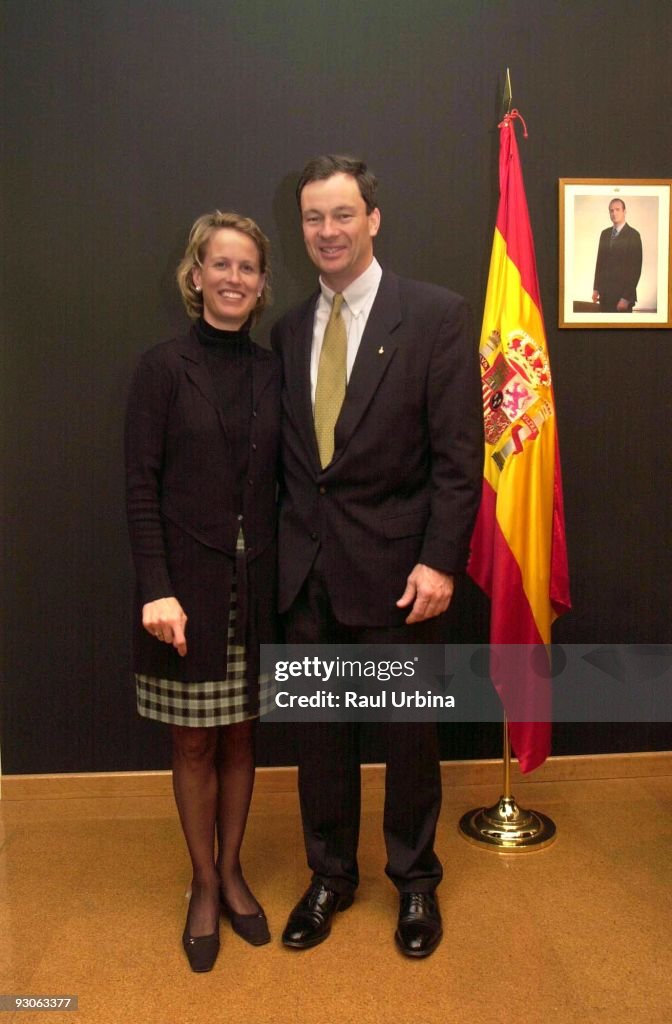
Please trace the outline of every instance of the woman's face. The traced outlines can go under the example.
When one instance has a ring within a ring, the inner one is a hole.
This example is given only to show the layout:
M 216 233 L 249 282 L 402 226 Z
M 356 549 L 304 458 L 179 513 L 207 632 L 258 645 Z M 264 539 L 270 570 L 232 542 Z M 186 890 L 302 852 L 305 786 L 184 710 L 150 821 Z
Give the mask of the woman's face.
M 192 272 L 194 286 L 201 289 L 203 301 L 203 318 L 213 327 L 225 330 L 236 330 L 244 324 L 255 307 L 259 296 L 263 289 L 265 278 L 260 269 L 259 253 L 255 242 L 248 236 L 232 228 L 222 228 L 214 232 L 208 242 L 201 266 L 196 266 Z

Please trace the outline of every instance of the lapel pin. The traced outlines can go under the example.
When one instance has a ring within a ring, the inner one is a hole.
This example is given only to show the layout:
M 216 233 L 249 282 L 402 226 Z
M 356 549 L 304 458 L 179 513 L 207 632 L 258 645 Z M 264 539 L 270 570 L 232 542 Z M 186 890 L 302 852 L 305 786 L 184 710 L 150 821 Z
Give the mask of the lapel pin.
M 384 354 L 384 349 L 381 345 L 377 353 L 381 355 Z

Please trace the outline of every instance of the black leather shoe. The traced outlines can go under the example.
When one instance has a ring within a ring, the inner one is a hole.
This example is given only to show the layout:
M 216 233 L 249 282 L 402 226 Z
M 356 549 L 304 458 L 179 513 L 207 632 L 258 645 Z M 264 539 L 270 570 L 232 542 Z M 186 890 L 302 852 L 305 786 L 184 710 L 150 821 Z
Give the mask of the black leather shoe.
M 188 918 L 182 939 L 184 949 L 192 971 L 198 973 L 211 971 L 218 956 L 220 946 L 218 925 L 212 934 L 202 936 L 192 937 L 188 930 Z
M 306 891 L 291 913 L 282 936 L 282 941 L 285 946 L 296 949 L 307 949 L 324 941 L 330 934 L 333 915 L 338 911 L 344 911 L 353 904 L 353 895 L 342 895 L 320 884 L 313 883 Z
M 395 934 L 395 939 L 399 948 L 406 956 L 419 958 L 428 957 L 438 946 L 443 936 L 441 917 L 435 892 L 425 893 L 401 893 L 400 898 L 400 907 L 397 930 Z
M 271 937 L 266 916 L 262 908 L 252 914 L 240 914 L 233 911 L 222 894 L 221 897 L 221 907 L 223 915 L 228 918 L 235 933 L 252 945 L 259 946 L 270 942 Z

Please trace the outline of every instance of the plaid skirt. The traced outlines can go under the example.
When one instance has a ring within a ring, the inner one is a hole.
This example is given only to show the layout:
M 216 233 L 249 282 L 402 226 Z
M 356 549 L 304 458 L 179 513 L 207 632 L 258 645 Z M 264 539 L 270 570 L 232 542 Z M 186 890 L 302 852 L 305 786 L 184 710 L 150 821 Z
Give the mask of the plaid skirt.
M 225 680 L 185 682 L 135 674 L 137 709 L 141 716 L 168 724 L 191 727 L 212 727 L 234 724 L 259 715 L 249 713 L 246 674 L 247 667 L 245 647 L 234 643 L 236 629 L 237 599 L 236 577 L 234 572 L 231 593 L 227 640 L 227 674 Z M 261 677 L 260 682 L 260 711 L 263 715 L 272 699 L 268 678 Z M 238 539 L 239 546 L 244 543 L 241 533 Z

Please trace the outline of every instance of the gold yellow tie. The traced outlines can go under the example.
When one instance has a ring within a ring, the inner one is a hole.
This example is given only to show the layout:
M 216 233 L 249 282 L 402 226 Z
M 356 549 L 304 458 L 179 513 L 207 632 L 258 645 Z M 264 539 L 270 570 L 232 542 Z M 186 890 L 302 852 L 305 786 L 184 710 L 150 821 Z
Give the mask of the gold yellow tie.
M 325 331 L 319 361 L 315 395 L 314 416 L 315 428 L 321 464 L 323 468 L 332 460 L 334 451 L 334 430 L 346 391 L 347 341 L 346 327 L 341 312 L 343 294 L 337 293 L 334 297 L 330 316 Z

